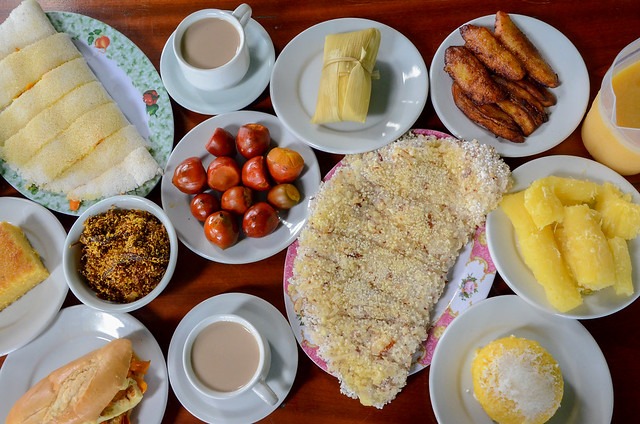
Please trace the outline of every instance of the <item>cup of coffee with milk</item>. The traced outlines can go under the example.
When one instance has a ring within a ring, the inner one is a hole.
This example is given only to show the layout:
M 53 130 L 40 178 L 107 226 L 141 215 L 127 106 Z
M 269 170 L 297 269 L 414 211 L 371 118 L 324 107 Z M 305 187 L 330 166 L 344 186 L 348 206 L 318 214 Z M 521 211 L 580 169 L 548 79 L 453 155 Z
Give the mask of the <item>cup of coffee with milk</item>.
M 193 386 L 204 395 L 217 400 L 232 399 L 246 392 L 251 391 L 268 405 L 277 405 L 278 397 L 266 381 L 271 362 L 270 344 L 259 331 L 245 318 L 232 314 L 211 315 L 199 322 L 192 330 L 187 337 L 183 351 L 183 365 L 188 379 Z
M 245 32 L 245 27 L 251 18 L 252 8 L 246 4 L 241 4 L 233 12 L 217 9 L 205 9 L 194 12 L 183 19 L 176 29 L 172 45 L 174 53 L 180 68 L 186 80 L 197 88 L 211 91 L 227 88 L 235 85 L 242 80 L 249 68 L 250 58 Z

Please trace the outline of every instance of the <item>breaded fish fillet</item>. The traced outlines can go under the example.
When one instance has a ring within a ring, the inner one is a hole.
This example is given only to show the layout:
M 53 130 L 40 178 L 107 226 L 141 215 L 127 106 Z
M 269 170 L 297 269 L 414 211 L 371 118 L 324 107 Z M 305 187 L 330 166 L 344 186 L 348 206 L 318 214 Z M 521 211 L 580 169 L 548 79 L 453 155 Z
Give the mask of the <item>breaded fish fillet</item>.
M 520 59 L 528 73 L 534 80 L 545 86 L 553 88 L 559 86 L 559 80 L 557 75 L 552 68 L 543 58 L 538 50 L 533 44 L 511 19 L 507 12 L 498 11 L 496 15 L 495 26 L 495 35 L 498 40 L 517 57 Z
M 503 100 L 506 96 L 504 92 L 493 80 L 487 69 L 475 56 L 470 50 L 463 46 L 449 46 L 445 52 L 445 65 L 444 69 L 451 77 L 472 100 L 479 104 L 495 103 L 498 101 Z
M 465 42 L 465 47 L 472 51 L 476 56 L 489 70 L 510 80 L 519 80 L 525 77 L 526 71 L 519 59 L 500 43 L 487 28 L 469 24 L 465 24 L 460 28 L 460 32 Z

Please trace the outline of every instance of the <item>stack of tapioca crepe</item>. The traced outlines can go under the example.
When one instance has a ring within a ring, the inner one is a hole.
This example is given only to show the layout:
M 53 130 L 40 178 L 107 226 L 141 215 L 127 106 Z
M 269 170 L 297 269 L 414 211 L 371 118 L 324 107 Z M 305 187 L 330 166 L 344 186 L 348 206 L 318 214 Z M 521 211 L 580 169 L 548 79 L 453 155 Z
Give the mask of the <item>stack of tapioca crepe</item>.
M 36 0 L 24 0 L 0 26 L 0 158 L 19 174 L 26 184 L 56 193 L 66 194 L 71 201 L 93 200 L 130 191 L 138 187 L 161 172 L 161 168 L 148 151 L 146 141 L 130 123 L 93 73 L 68 34 L 57 32 Z

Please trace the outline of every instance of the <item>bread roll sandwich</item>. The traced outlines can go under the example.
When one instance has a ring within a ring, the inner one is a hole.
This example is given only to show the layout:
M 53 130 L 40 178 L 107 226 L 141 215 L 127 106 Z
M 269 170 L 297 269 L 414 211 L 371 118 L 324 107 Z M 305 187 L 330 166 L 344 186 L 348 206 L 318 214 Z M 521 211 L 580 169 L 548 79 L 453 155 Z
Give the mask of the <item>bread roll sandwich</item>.
M 81 357 L 59 368 L 37 383 L 30 389 L 14 404 L 7 417 L 6 424 L 31 423 L 67 424 L 104 423 L 109 424 L 128 423 L 131 410 L 140 402 L 147 387 L 144 377 L 149 365 L 149 361 L 140 361 L 133 352 L 131 341 L 127 339 L 116 339 L 108 344 Z

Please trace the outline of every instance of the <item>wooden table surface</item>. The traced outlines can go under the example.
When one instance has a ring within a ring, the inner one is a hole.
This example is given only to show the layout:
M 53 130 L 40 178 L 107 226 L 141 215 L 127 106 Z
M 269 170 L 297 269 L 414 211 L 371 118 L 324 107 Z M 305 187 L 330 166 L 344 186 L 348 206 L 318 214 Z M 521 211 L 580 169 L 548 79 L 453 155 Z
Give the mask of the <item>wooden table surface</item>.
M 590 100 L 597 93 L 604 74 L 619 50 L 640 36 L 640 3 L 636 0 L 584 0 L 579 2 L 544 0 L 511 1 L 443 0 L 397 0 L 393 1 L 333 0 L 314 1 L 290 0 L 253 0 L 253 17 L 266 29 L 273 41 L 277 55 L 296 35 L 313 25 L 329 19 L 345 17 L 360 17 L 379 21 L 400 31 L 414 43 L 428 65 L 442 40 L 458 26 L 477 17 L 493 14 L 500 9 L 537 18 L 557 28 L 571 40 L 584 58 L 590 75 Z M 149 328 L 166 354 L 174 330 L 183 316 L 201 301 L 221 293 L 242 292 L 262 297 L 284 313 L 282 279 L 285 250 L 260 262 L 244 265 L 226 265 L 207 261 L 181 245 L 177 269 L 169 287 L 151 304 L 132 314 Z M 410 377 L 406 386 L 394 401 L 381 410 L 361 406 L 358 401 L 340 395 L 337 380 L 315 366 L 300 350 L 296 381 L 281 407 L 262 421 L 276 423 L 389 423 L 436 422 L 429 398 L 429 368 Z M 163 46 L 181 19 L 195 10 L 211 7 L 234 9 L 237 1 L 175 0 L 41 0 L 44 11 L 73 11 L 103 21 L 121 32 L 138 45 L 158 69 Z M 640 301 L 611 316 L 582 322 L 598 343 L 608 362 L 613 382 L 615 398 L 613 422 L 628 423 L 636 421 L 638 400 L 640 396 Z M 175 122 L 175 144 L 191 129 L 209 117 L 189 111 L 172 102 Z M 163 423 L 191 423 L 199 421 L 183 408 L 171 390 Z M 579 128 L 563 142 L 543 155 L 565 154 L 589 157 L 582 144 Z M 446 131 L 429 101 L 414 127 Z M 245 109 L 274 113 L 267 90 Z M 341 156 L 316 152 L 323 175 Z M 498 274 L 489 296 L 511 293 Z M 18 4 L 20 0 L 0 1 L 0 22 Z M 0 176 L 0 196 L 21 195 Z M 505 159 L 512 169 L 534 157 Z M 55 213 L 68 231 L 75 218 Z M 148 197 L 160 203 L 159 184 Z M 70 292 L 64 306 L 79 303 Z M 640 176 L 627 178 L 640 189 Z

